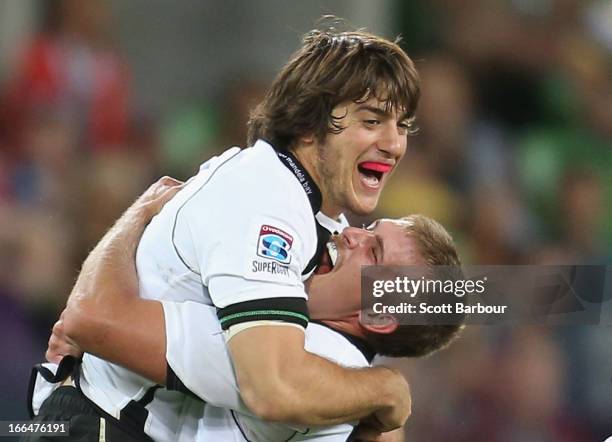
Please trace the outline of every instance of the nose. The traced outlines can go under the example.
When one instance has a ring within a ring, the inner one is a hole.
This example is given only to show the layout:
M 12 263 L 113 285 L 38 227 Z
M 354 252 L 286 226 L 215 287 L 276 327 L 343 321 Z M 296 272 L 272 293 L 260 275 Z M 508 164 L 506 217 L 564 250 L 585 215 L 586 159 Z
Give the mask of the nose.
M 354 249 L 367 243 L 370 239 L 374 237 L 373 233 L 366 230 L 353 227 L 348 227 L 343 230 L 341 235 L 345 241 L 348 248 L 350 249 Z
M 385 124 L 384 130 L 381 133 L 381 138 L 378 143 L 378 148 L 381 152 L 385 153 L 388 158 L 401 158 L 406 151 L 407 136 L 400 134 L 396 123 L 393 118 L 388 120 Z

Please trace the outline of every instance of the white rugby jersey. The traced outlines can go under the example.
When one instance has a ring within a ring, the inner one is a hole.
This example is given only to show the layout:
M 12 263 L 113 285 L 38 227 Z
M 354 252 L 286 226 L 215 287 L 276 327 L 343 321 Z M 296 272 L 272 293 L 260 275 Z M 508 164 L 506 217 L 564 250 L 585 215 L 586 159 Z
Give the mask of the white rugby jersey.
M 319 440 L 332 441 L 346 441 L 353 428 L 353 424 L 345 424 L 326 427 L 308 428 L 294 428 L 284 425 L 262 421 L 251 414 L 240 399 L 230 360 L 220 326 L 214 319 L 216 314 L 213 307 L 191 302 L 180 303 L 163 301 L 166 324 L 183 324 L 168 328 L 167 334 L 168 362 L 174 373 L 191 392 L 207 402 L 202 415 L 198 416 L 190 410 L 182 419 L 183 425 L 176 440 L 185 441 L 198 440 L 205 442 L 213 440 L 226 441 L 244 441 L 259 442 Z M 306 329 L 305 350 L 347 367 L 367 367 L 374 354 L 355 338 L 338 332 L 317 323 L 310 323 Z M 215 407 L 210 404 L 221 405 L 232 409 Z
M 139 244 L 136 260 L 140 286 L 140 295 L 144 298 L 178 301 L 192 301 L 216 307 L 216 314 L 223 328 L 249 320 L 281 320 L 305 326 L 308 320 L 302 275 L 314 266 L 316 252 L 323 246 L 317 242 L 317 225 L 314 214 L 318 213 L 321 202 L 320 192 L 306 171 L 291 154 L 277 152 L 267 143 L 259 140 L 253 147 L 242 150 L 233 148 L 203 164 L 200 170 L 148 225 Z M 173 440 L 187 415 L 201 413 L 202 403 L 180 393 L 157 387 L 150 381 L 125 369 L 87 354 L 81 367 L 80 386 L 86 396 L 103 410 L 132 428 L 141 429 L 156 440 Z

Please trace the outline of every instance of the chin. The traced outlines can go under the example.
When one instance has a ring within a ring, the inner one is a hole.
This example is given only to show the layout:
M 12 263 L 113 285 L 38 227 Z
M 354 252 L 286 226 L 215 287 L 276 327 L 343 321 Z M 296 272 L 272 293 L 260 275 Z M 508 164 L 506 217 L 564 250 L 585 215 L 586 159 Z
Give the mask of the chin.
M 364 198 L 354 202 L 351 208 L 351 212 L 352 212 L 356 215 L 363 216 L 370 215 L 376 209 L 378 202 L 378 196 L 374 198 L 370 197 Z

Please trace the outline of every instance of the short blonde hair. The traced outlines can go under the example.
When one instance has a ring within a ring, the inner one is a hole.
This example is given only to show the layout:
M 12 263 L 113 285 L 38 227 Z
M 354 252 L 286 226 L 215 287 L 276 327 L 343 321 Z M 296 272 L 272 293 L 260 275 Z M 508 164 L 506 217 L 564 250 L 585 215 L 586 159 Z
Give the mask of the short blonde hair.
M 367 331 L 366 336 L 367 341 L 376 353 L 384 356 L 395 357 L 419 357 L 428 355 L 446 347 L 459 336 L 460 332 L 465 326 L 461 323 L 465 317 L 461 314 L 461 318 L 455 318 L 457 323 L 449 324 L 413 325 L 401 324 L 393 333 L 383 334 Z M 435 276 L 447 279 L 462 279 L 461 263 L 452 237 L 442 225 L 431 218 L 418 214 L 414 214 L 400 219 L 407 235 L 415 239 L 421 255 L 432 270 Z M 436 271 L 436 266 L 443 266 L 442 274 Z M 455 297 L 455 301 L 463 303 L 467 301 Z
M 415 214 L 400 218 L 407 233 L 417 241 L 421 255 L 429 266 L 459 266 L 461 263 L 452 237 L 446 229 L 439 223 L 433 219 L 420 214 Z

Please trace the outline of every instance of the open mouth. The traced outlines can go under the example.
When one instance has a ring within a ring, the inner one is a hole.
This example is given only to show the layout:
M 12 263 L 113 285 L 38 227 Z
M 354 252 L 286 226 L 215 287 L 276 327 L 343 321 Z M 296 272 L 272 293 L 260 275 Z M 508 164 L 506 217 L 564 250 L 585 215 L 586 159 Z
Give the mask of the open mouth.
M 392 166 L 384 163 L 367 161 L 362 163 L 358 164 L 358 170 L 361 176 L 362 180 L 367 186 L 375 188 L 379 187 L 379 185 L 385 173 L 389 172 L 392 168 Z
M 338 252 L 336 243 L 332 240 L 327 243 L 327 251 L 329 255 L 330 261 L 332 267 L 335 266 L 338 256 Z
M 329 273 L 333 270 L 337 256 L 337 252 L 333 241 L 327 242 L 327 247 L 323 251 L 323 253 L 316 269 L 314 273 L 320 275 Z
M 327 243 L 317 269 L 315 270 L 315 274 L 319 275 L 329 273 L 333 270 L 337 261 L 338 257 L 338 253 L 337 244 L 333 238 Z

